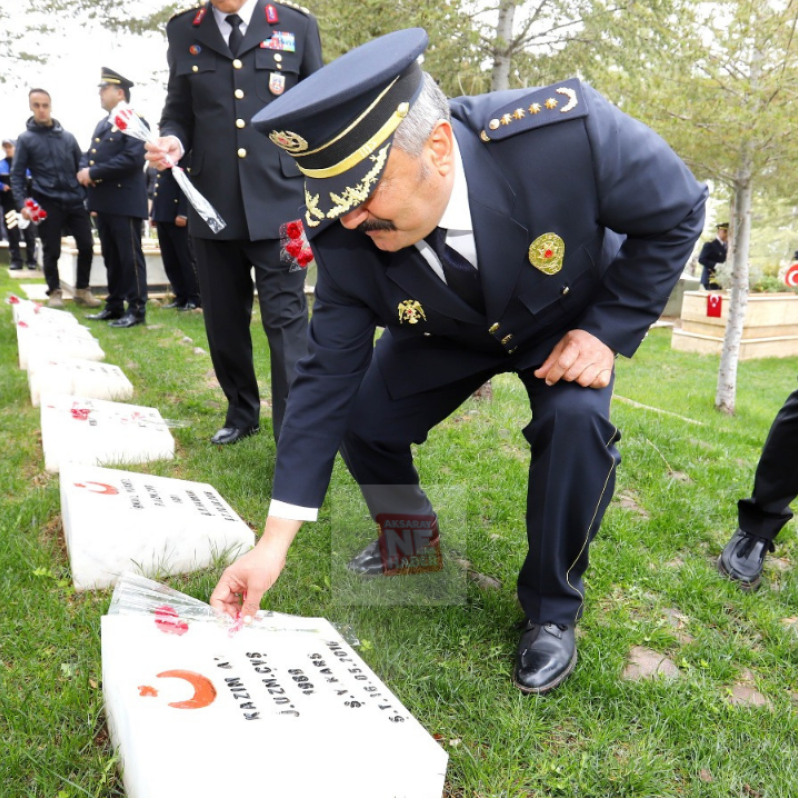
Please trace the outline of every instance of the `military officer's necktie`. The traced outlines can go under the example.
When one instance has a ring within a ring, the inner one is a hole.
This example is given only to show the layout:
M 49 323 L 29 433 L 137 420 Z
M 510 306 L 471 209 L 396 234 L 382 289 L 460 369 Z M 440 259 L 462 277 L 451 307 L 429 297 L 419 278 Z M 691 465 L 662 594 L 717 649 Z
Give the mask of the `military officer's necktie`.
M 485 313 L 484 302 L 477 269 L 457 251 L 446 244 L 446 229 L 438 227 L 425 239 L 435 252 L 440 260 L 447 285 L 462 299 L 473 308 L 480 312 Z
M 225 17 L 226 22 L 230 25 L 232 29 L 229 36 L 228 44 L 233 56 L 237 56 L 239 48 L 243 40 L 244 36 L 240 29 L 240 26 L 243 22 L 242 18 L 237 14 L 230 14 Z

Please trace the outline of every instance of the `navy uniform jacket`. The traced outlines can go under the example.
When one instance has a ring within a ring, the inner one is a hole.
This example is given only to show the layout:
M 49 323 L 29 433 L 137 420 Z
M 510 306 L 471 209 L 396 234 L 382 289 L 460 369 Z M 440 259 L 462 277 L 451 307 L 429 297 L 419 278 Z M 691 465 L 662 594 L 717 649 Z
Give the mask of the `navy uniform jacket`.
M 152 202 L 150 213 L 150 218 L 156 222 L 174 223 L 177 216 L 188 216 L 188 202 L 185 195 L 178 185 L 170 168 L 158 172 L 154 180 Z
M 144 142 L 124 134 L 105 117 L 95 128 L 89 150 L 81 159 L 81 167 L 89 167 L 89 174 L 95 185 L 87 187 L 87 207 L 89 211 L 145 219 L 148 215 L 146 188 L 146 177 L 144 173 Z
M 709 282 L 714 282 L 715 271 L 718 264 L 725 263 L 727 256 L 727 250 L 717 237 L 711 241 L 705 242 L 701 250 L 698 260 L 700 264 L 704 267 L 704 271 L 702 275 L 702 283 L 706 287 Z
M 551 116 L 549 124 L 535 120 L 501 126 L 494 141 L 483 141 L 491 121 L 557 95 L 554 88 L 513 91 L 451 101 L 453 125 L 464 165 L 487 316 L 480 315 L 451 292 L 412 246 L 391 254 L 377 249 L 367 236 L 334 223 L 311 240 L 319 271 L 310 330 L 310 355 L 299 363 L 279 441 L 272 498 L 305 507 L 320 507 L 353 398 L 372 359 L 375 324 L 386 327 L 373 355 L 392 395 L 400 397 L 446 384 L 485 369 L 520 370 L 540 365 L 566 331 L 577 328 L 590 332 L 615 351 L 631 357 L 664 306 L 702 229 L 707 192 L 660 137 L 577 81 L 567 81 L 579 104 L 570 116 Z M 529 253 L 531 243 L 545 233 L 555 233 L 565 243 L 562 270 L 548 275 L 531 264 Z M 401 309 L 406 301 L 417 302 L 424 314 L 413 324 Z
M 192 236 L 230 240 L 278 239 L 280 224 L 298 218 L 302 199 L 302 180 L 294 159 L 252 128 L 249 121 L 262 107 L 322 66 L 320 36 L 315 18 L 295 6 L 272 2 L 279 20 L 273 24 L 268 21 L 265 0 L 258 0 L 238 54 L 235 60 L 216 24 L 210 3 L 201 8 L 175 15 L 167 25 L 169 76 L 167 97 L 160 124 L 161 135 L 175 135 L 192 155 L 191 179 L 202 194 L 208 199 L 228 225 L 217 235 L 189 208 L 189 228 Z

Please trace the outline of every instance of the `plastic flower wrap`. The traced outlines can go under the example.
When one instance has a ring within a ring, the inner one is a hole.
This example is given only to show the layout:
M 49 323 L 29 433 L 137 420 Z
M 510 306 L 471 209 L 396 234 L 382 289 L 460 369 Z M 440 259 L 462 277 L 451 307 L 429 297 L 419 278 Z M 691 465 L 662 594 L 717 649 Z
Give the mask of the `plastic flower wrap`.
M 210 203 L 193 185 L 183 169 L 167 159 L 176 181 L 193 207 L 214 233 L 218 233 L 227 226 L 222 218 Z M 124 102 L 120 102 L 109 115 L 109 121 L 125 134 L 134 138 L 152 143 L 157 145 L 157 139 L 142 121 L 130 105 Z
M 47 212 L 32 198 L 25 199 L 24 208 L 28 211 L 30 219 L 27 219 L 15 210 L 13 209 L 4 214 L 7 228 L 12 229 L 17 226 L 20 230 L 24 230 L 32 223 L 37 224 L 44 221 L 47 217 Z
M 306 269 L 313 260 L 314 256 L 305 234 L 303 225 L 301 220 L 297 219 L 281 225 L 280 230 L 281 250 L 280 254 L 281 262 L 289 263 L 289 272 Z

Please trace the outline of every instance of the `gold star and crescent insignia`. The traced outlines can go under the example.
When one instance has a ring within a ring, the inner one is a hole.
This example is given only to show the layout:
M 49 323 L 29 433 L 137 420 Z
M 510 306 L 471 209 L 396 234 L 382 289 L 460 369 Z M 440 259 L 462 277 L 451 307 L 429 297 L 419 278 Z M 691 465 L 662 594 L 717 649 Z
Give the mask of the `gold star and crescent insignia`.
M 416 324 L 421 320 L 426 321 L 426 317 L 423 309 L 419 301 L 407 299 L 399 303 L 398 308 L 398 316 L 400 324 L 406 321 L 410 324 Z
M 297 134 L 290 131 L 272 131 L 269 135 L 269 139 L 274 143 L 290 153 L 299 153 L 308 149 L 308 142 L 302 137 Z
M 561 87 L 556 90 L 557 93 L 568 97 L 568 103 L 560 109 L 560 113 L 568 113 L 579 104 L 575 89 Z
M 545 274 L 552 275 L 557 273 L 562 269 L 565 250 L 565 245 L 563 239 L 555 233 L 545 233 L 534 240 L 530 246 L 528 255 L 531 264 Z
M 583 86 L 579 80 L 574 78 L 546 87 L 533 90 L 525 97 L 519 106 L 518 99 L 511 104 L 496 108 L 484 120 L 485 128 L 480 134 L 481 140 L 488 143 L 503 140 L 519 133 L 546 126 L 561 120 L 572 119 L 589 115 Z

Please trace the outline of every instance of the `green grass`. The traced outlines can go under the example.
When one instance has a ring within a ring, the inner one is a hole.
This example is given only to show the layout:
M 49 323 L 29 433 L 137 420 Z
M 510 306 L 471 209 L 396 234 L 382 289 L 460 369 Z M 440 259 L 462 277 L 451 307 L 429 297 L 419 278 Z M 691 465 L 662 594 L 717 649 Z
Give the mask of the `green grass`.
M 475 571 L 500 581 L 499 589 L 468 582 L 465 606 L 431 607 L 346 606 L 336 599 L 329 556 L 336 495 L 351 485 L 339 462 L 320 522 L 303 528 L 279 582 L 263 601 L 265 607 L 347 623 L 364 643 L 360 653 L 449 752 L 448 794 L 460 798 L 525 798 L 543 796 L 665 798 L 670 796 L 768 798 L 798 796 L 798 634 L 782 620 L 798 616 L 798 544 L 792 523 L 783 531 L 776 555 L 788 567 L 767 566 L 762 591 L 748 596 L 717 576 L 714 560 L 736 524 L 736 500 L 749 494 L 755 464 L 772 418 L 795 383 L 798 359 L 746 362 L 740 368 L 736 417 L 721 416 L 712 410 L 718 359 L 672 352 L 668 330 L 654 330 L 632 361 L 619 360 L 616 395 L 702 422 L 697 425 L 617 400 L 612 418 L 623 434 L 617 492 L 591 553 L 586 612 L 579 629 L 579 664 L 573 676 L 551 695 L 537 698 L 520 695 L 510 680 L 520 616 L 513 583 L 525 550 L 524 515 L 527 449 L 520 430 L 528 421 L 528 404 L 521 384 L 510 375 L 495 379 L 493 403 L 470 402 L 434 432 L 417 454 L 423 480 L 464 490 L 468 533 L 466 556 Z M 3 454 L 0 481 L 0 795 L 57 798 L 123 795 L 102 715 L 99 622 L 109 603 L 109 592 L 73 593 L 59 522 L 58 479 L 43 472 L 38 411 L 29 405 L 26 375 L 18 370 L 10 307 L 0 306 L 0 442 Z M 201 316 L 150 308 L 147 327 L 117 332 L 102 324 L 94 328 L 110 362 L 121 366 L 136 386 L 136 402 L 157 407 L 165 417 L 192 422 L 175 430 L 176 460 L 135 469 L 212 483 L 255 530 L 262 528 L 275 456 L 268 423 L 257 437 L 237 447 L 213 449 L 207 441 L 223 419 L 224 397 L 210 382 L 207 348 Z M 631 682 L 620 678 L 630 649 L 639 644 L 663 653 L 680 666 L 678 679 Z M 771 708 L 732 707 L 728 691 L 747 669 Z M 221 569 L 167 580 L 173 586 L 206 601 Z M 268 362 L 265 340 L 256 318 L 253 327 L 258 373 L 268 394 Z M 682 613 L 684 629 L 678 630 L 667 619 L 671 611 Z M 0 276 L 0 297 L 13 289 L 14 280 Z

